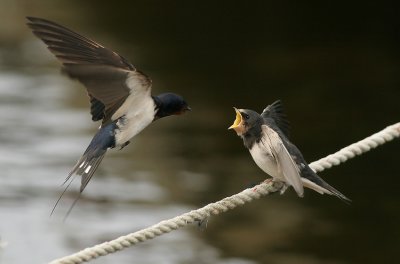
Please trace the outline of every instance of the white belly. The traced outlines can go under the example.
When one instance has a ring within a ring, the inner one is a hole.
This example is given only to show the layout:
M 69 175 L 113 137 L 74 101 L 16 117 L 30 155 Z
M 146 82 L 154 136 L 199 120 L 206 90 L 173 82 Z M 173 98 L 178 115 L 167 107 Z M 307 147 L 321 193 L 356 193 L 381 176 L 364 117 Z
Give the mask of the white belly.
M 115 137 L 117 146 L 121 146 L 144 129 L 146 127 L 153 121 L 155 112 L 155 104 L 152 98 L 150 96 L 146 98 L 139 98 L 142 100 L 135 100 L 135 98 L 126 101 L 122 106 L 126 111 L 125 117 L 116 124 L 120 127 L 116 131 Z
M 255 162 L 264 172 L 268 174 L 272 177 L 276 179 L 281 179 L 282 177 L 276 161 L 274 157 L 265 150 L 265 149 L 269 149 L 268 145 L 261 149 L 257 143 L 253 145 L 252 149 L 250 149 L 250 153 L 253 158 Z

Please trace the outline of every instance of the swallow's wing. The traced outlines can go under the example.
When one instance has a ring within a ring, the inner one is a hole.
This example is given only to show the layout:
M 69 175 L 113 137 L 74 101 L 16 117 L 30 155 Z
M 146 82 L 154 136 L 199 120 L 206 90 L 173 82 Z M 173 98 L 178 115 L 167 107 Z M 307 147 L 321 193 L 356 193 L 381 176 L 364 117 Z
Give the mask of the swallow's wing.
M 115 52 L 95 42 L 51 21 L 39 18 L 27 17 L 28 21 L 27 25 L 32 29 L 33 33 L 43 41 L 51 52 L 63 63 L 63 71 L 70 77 L 78 80 L 85 85 L 90 99 L 91 107 L 92 120 L 97 121 L 103 119 L 103 123 L 106 123 L 119 117 L 120 116 L 113 116 L 116 111 L 124 102 L 129 95 L 134 94 L 140 91 L 151 89 L 151 81 L 147 76 L 136 70 L 134 66 L 127 60 Z
M 278 100 L 273 103 L 265 108 L 261 114 L 263 118 L 269 120 L 267 121 L 273 120 L 274 122 L 287 138 L 289 138 L 290 125 L 284 112 L 282 101 Z
M 285 182 L 293 187 L 298 195 L 302 197 L 304 193 L 303 185 L 301 179 L 300 172 L 295 162 L 292 158 L 284 144 L 278 133 L 271 128 L 266 125 L 262 125 L 262 138 L 263 144 L 269 146 L 276 160 L 278 168 Z

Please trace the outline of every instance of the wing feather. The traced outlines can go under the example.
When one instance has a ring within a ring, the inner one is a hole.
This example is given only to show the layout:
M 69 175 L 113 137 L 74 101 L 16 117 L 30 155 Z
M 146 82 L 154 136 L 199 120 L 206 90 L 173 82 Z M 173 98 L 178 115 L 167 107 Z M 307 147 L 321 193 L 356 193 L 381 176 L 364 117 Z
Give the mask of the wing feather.
M 45 43 L 50 51 L 63 63 L 63 72 L 67 74 L 70 78 L 76 79 L 85 85 L 88 93 L 91 104 L 92 121 L 103 120 L 103 124 L 112 121 L 112 117 L 114 113 L 124 102 L 129 95 L 135 92 L 135 89 L 144 90 L 151 89 L 151 80 L 144 74 L 136 70 L 134 66 L 122 56 L 98 43 L 83 36 L 65 27 L 45 19 L 31 17 L 27 17 L 28 21 L 28 26 L 32 29 L 33 33 Z M 127 82 L 128 77 L 131 79 L 137 78 L 136 83 L 141 85 L 130 85 L 131 81 Z
M 272 104 L 267 106 L 263 111 L 261 115 L 265 120 L 266 118 L 269 122 L 273 121 L 274 124 L 282 131 L 285 136 L 289 138 L 290 134 L 290 125 L 285 113 L 284 112 L 282 101 L 278 100 L 273 103 Z
M 269 144 L 277 162 L 278 169 L 284 181 L 293 187 L 298 195 L 302 197 L 304 193 L 304 190 L 299 170 L 295 162 L 292 158 L 281 139 L 279 135 L 272 129 L 265 125 L 263 125 L 262 128 L 263 136 L 263 140 L 267 140 Z

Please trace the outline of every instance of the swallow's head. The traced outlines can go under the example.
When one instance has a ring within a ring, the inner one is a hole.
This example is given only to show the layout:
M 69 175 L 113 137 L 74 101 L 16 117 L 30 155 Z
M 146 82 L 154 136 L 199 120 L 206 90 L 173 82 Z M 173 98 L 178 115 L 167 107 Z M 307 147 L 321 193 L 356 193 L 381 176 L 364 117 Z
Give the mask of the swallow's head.
M 156 116 L 158 118 L 164 117 L 172 115 L 180 115 L 188 111 L 191 111 L 191 109 L 187 103 L 182 96 L 172 93 L 164 93 L 155 97 L 155 100 L 158 108 Z
M 261 117 L 258 113 L 252 110 L 248 109 L 238 109 L 234 107 L 234 109 L 236 113 L 236 117 L 233 124 L 227 129 L 234 129 L 238 136 L 241 136 L 245 134 L 250 129 L 259 124 Z

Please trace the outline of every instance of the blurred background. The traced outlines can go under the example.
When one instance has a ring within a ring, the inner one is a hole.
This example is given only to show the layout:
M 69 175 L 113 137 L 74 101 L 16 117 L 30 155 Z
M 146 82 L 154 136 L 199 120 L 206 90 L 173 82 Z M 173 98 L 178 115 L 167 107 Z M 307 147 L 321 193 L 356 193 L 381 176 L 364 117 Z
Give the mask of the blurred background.
M 236 118 L 232 106 L 260 111 L 276 99 L 282 99 L 291 125 L 292 139 L 310 163 L 399 121 L 400 71 L 400 29 L 399 10 L 394 1 L 306 1 L 240 1 L 102 1 L 0 0 L 0 263 L 43 263 L 93 245 L 143 228 L 233 194 L 265 179 L 266 175 L 256 166 L 239 137 L 227 129 Z M 319 175 L 354 201 L 350 206 L 335 198 L 307 190 L 302 200 L 290 189 L 283 195 L 272 195 L 209 220 L 207 228 L 201 229 L 194 225 L 97 260 L 92 263 L 191 263 L 244 264 L 267 263 L 389 263 L 397 259 L 400 242 L 399 143 L 398 139 Z M 99 124 L 92 123 L 83 86 L 60 75 L 60 64 L 25 25 L 27 15 L 41 17 L 56 21 L 120 53 L 152 78 L 154 94 L 172 90 L 184 96 L 194 110 L 187 115 L 163 119 L 149 126 L 122 151 L 110 151 L 65 223 L 62 219 L 77 193 L 78 187 L 72 186 L 51 218 L 49 213 L 62 190 L 61 183 L 85 149 Z

